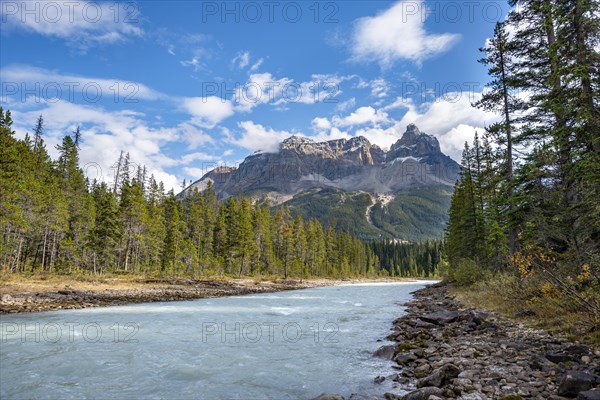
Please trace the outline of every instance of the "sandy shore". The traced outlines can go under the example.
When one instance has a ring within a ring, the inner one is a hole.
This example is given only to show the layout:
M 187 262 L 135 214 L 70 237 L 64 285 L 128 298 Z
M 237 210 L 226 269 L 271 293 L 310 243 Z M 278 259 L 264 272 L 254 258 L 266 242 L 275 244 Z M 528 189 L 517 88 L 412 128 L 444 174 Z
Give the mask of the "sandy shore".
M 119 305 L 131 303 L 162 301 L 179 301 L 203 298 L 273 292 L 342 284 L 369 282 L 384 282 L 385 280 L 349 279 L 343 280 L 327 279 L 293 280 L 218 279 L 190 280 L 186 279 L 100 278 L 87 277 L 83 280 L 59 276 L 22 277 L 10 276 L 0 281 L 0 313 L 31 312 Z

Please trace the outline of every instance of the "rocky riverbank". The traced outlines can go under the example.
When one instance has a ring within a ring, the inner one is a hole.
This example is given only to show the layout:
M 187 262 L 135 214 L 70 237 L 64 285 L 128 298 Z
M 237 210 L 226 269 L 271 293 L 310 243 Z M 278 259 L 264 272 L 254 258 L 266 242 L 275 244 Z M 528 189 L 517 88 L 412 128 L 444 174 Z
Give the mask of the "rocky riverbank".
M 437 284 L 415 292 L 415 299 L 408 303 L 406 315 L 396 320 L 388 340 L 397 343 L 381 347 L 375 354 L 395 361 L 398 372 L 388 376 L 375 377 L 376 382 L 395 381 L 396 393 L 386 393 L 385 399 L 420 400 L 458 399 L 469 400 L 492 399 L 512 400 L 523 399 L 559 399 L 600 400 L 600 351 L 594 351 L 584 345 L 555 336 L 551 336 L 543 331 L 526 328 L 492 314 L 464 307 L 451 296 L 444 284 Z
M 79 282 L 73 281 L 66 284 L 39 281 L 33 282 L 7 282 L 0 284 L 0 313 L 30 312 L 118 305 L 133 303 L 160 301 L 177 301 L 211 297 L 218 297 L 290 290 L 333 284 L 337 281 L 314 280 L 306 281 L 256 281 L 248 279 L 226 280 L 181 280 L 153 279 L 130 281 L 122 281 L 113 278 L 89 282 Z

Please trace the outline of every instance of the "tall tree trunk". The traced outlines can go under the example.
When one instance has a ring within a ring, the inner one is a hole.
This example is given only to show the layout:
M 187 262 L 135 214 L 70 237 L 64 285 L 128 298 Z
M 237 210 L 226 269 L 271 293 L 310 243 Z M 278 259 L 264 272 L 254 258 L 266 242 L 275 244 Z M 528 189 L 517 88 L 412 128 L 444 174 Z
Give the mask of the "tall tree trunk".
M 42 270 L 45 270 L 46 249 L 47 238 L 48 234 L 48 230 L 47 225 L 44 230 L 43 251 L 42 249 Z
M 130 250 L 130 238 L 129 235 L 126 241 L 125 255 L 124 262 L 124 270 L 127 271 L 128 271 L 129 256 Z
M 507 167 L 508 196 L 509 198 L 509 216 L 512 216 L 513 207 L 512 200 L 514 195 L 513 178 L 513 140 L 512 123 L 510 115 L 509 97 L 506 73 L 507 64 L 506 64 L 504 51 L 500 51 L 500 57 L 501 69 L 503 102 L 505 125 L 505 129 L 507 144 L 507 153 L 506 157 Z M 517 235 L 516 228 L 509 218 L 509 228 L 508 237 L 510 254 L 513 255 L 515 253 L 516 245 L 516 239 Z
M 245 255 L 245 253 L 242 253 L 242 255 L 240 267 L 238 276 L 241 277 L 244 269 Z
M 57 238 L 58 234 L 56 231 L 53 236 L 53 241 L 51 250 L 50 261 L 50 271 L 52 271 L 54 265 L 56 250 Z M 72 266 L 68 267 L 71 268 L 71 267 Z
M 19 271 L 19 265 L 21 254 L 22 246 L 24 239 L 22 235 L 21 234 L 20 238 L 16 256 L 15 259 L 15 264 L 14 271 Z

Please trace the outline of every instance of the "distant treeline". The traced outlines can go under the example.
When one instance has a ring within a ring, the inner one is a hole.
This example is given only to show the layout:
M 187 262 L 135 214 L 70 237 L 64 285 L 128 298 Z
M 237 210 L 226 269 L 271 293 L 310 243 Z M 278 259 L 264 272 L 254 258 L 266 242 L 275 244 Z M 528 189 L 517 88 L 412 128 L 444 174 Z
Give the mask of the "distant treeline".
M 133 170 L 129 155 L 122 152 L 116 164 L 115 184 L 88 182 L 79 166 L 79 152 L 80 130 L 64 136 L 57 161 L 49 157 L 43 139 L 44 122 L 40 115 L 32 137 L 28 135 L 21 141 L 13 137 L 11 113 L 0 108 L 0 227 L 2 234 L 0 245 L 0 269 L 15 272 L 67 272 L 165 274 L 198 276 L 209 275 L 244 276 L 276 275 L 298 278 L 315 276 L 338 277 L 385 275 L 400 276 L 425 276 L 433 273 L 440 258 L 441 246 L 439 241 L 410 245 L 384 242 L 368 244 L 345 232 L 336 232 L 332 226 L 324 226 L 315 219 L 304 221 L 300 215 L 293 216 L 288 207 L 272 207 L 267 203 L 260 204 L 237 196 L 220 202 L 210 184 L 202 193 L 194 189 L 178 199 L 142 167 Z
M 104 272 L 163 273 L 195 275 L 220 274 L 232 276 L 277 274 L 286 277 L 331 276 L 363 276 L 376 274 L 379 269 L 378 259 L 368 245 L 348 234 L 325 228 L 315 220 L 304 222 L 300 216 L 293 218 L 287 208 L 279 208 L 272 214 L 268 204 L 253 204 L 249 199 L 233 198 L 220 202 L 210 187 L 203 192 L 193 191 L 179 200 L 142 168 L 132 171 L 128 154 L 121 154 L 117 163 L 115 184 L 109 187 L 106 183 L 88 182 L 79 166 L 79 129 L 72 135 L 66 135 L 58 148 L 60 155 L 56 161 L 50 159 L 43 141 L 43 118 L 39 119 L 32 139 L 29 135 L 23 140 L 15 140 L 10 113 L 0 109 L 0 158 L 2 165 L 0 176 L 0 227 L 2 234 L 0 253 L 1 268 L 16 272 L 35 271 L 86 271 L 100 274 Z
M 407 277 L 428 277 L 437 275 L 438 266 L 443 256 L 443 244 L 442 240 L 437 240 L 425 241 L 418 243 L 401 243 L 391 240 L 372 242 L 370 246 L 373 252 L 378 256 L 381 268 L 387 271 L 390 276 Z

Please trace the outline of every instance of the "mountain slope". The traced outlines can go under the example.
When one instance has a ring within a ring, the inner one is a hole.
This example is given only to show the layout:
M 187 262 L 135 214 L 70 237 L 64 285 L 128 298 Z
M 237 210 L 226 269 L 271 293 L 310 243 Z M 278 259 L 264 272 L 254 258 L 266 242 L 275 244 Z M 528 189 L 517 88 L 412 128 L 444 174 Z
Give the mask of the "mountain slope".
M 277 153 L 258 152 L 248 157 L 236 168 L 218 168 L 210 172 L 185 190 L 204 189 L 209 181 L 220 198 L 241 195 L 261 200 L 269 199 L 273 205 L 287 204 L 293 212 L 308 218 L 316 218 L 326 224 L 335 224 L 337 229 L 346 230 L 366 239 L 389 238 L 412 240 L 441 236 L 446 217 L 451 192 L 459 171 L 459 165 L 441 152 L 439 143 L 435 137 L 421 132 L 416 126 L 411 124 L 401 138 L 386 151 L 371 143 L 364 137 L 318 142 L 302 137 L 292 136 L 281 143 Z

